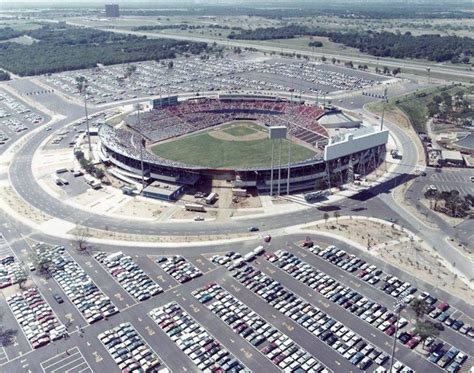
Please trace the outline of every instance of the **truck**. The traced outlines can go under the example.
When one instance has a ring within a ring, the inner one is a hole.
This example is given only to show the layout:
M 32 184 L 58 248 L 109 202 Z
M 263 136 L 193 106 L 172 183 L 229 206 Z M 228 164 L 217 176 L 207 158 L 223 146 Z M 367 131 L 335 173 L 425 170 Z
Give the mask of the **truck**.
M 244 255 L 243 259 L 247 262 L 248 262 L 254 259 L 256 255 L 253 251 L 251 252 L 250 252 Z
M 89 175 L 84 175 L 84 179 L 88 185 L 89 185 L 94 189 L 100 189 L 102 185 L 100 181 L 96 179 Z
M 324 196 L 324 192 L 322 191 L 315 191 L 317 192 L 313 192 L 305 194 L 304 197 L 307 202 L 313 201 L 321 198 Z
M 217 199 L 217 193 L 210 193 L 205 199 L 206 204 L 210 204 L 214 203 Z
M 195 204 L 189 203 L 190 204 L 185 204 L 185 209 L 188 211 L 204 212 L 206 211 L 204 206 L 199 204 Z
M 261 254 L 265 252 L 264 248 L 262 247 L 264 246 L 259 246 L 257 247 L 252 251 L 256 256 Z

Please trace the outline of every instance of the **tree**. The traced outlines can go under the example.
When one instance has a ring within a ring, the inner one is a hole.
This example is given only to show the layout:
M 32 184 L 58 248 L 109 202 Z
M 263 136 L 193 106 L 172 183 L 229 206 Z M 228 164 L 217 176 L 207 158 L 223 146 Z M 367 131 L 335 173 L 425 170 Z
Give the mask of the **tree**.
M 336 58 L 334 57 L 333 56 L 331 60 L 332 64 L 335 64 L 336 62 Z
M 421 318 L 425 315 L 429 308 L 429 306 L 424 300 L 415 298 L 417 299 L 413 299 L 411 303 L 410 302 L 410 307 L 415 313 L 417 317 L 417 318 Z
M 401 74 L 401 69 L 400 67 L 396 67 L 398 68 L 394 68 L 392 71 L 392 74 L 395 76 L 399 74 L 400 72 Z
M 439 330 L 435 328 L 433 324 L 430 322 L 425 322 L 417 320 L 415 323 L 415 333 L 419 335 L 419 336 L 423 342 L 424 343 L 427 338 L 431 337 L 435 337 L 439 335 Z
M 126 68 L 125 74 L 124 74 L 126 78 L 129 78 L 136 72 L 137 68 L 135 65 L 128 65 Z
M 326 211 L 323 215 L 323 217 L 325 221 L 326 226 L 327 226 L 327 222 L 330 216 L 329 215 Z
M 76 244 L 76 250 L 81 253 L 86 252 L 88 248 L 88 240 L 90 236 L 87 228 L 79 228 L 75 231 L 74 236 L 74 241 Z
M 321 58 L 322 63 L 323 62 L 326 62 L 327 58 L 323 55 Z
M 169 61 L 168 64 L 168 69 L 172 69 L 174 65 L 173 61 Z
M 338 219 L 340 216 L 340 215 L 338 211 L 335 211 L 334 214 L 333 213 L 335 220 L 336 218 L 336 222 L 338 225 Z
M 24 289 L 24 284 L 27 282 L 28 278 L 24 270 L 20 270 L 18 273 L 16 278 L 15 279 L 15 280 L 18 284 L 19 288 L 22 290 Z
M 13 344 L 15 336 L 16 336 L 17 332 L 17 330 L 8 328 L 5 328 L 2 324 L 0 327 L 0 345 L 3 347 Z

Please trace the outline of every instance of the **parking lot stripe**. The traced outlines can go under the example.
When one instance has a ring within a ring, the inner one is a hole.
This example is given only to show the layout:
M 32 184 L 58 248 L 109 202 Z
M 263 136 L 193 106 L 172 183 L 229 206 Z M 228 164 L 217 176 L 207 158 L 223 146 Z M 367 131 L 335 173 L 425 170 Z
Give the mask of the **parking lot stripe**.
M 78 372 L 78 367 L 86 366 L 79 371 L 84 372 L 93 372 L 83 355 L 79 348 L 76 346 L 67 350 L 68 354 L 67 355 L 66 351 L 56 355 L 40 363 L 44 373 L 67 372 Z

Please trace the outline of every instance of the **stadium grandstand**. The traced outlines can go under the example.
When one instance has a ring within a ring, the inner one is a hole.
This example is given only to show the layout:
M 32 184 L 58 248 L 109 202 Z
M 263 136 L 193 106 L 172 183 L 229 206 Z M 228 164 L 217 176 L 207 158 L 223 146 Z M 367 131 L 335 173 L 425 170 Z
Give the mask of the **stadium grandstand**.
M 126 118 L 124 127 L 116 128 L 104 123 L 99 130 L 100 159 L 116 170 L 121 170 L 129 176 L 134 175 L 137 180 L 142 179 L 142 167 L 144 179 L 151 183 L 156 180 L 181 185 L 193 186 L 203 177 L 231 179 L 236 188 L 255 188 L 260 192 L 267 192 L 271 189 L 282 193 L 320 189 L 343 184 L 352 179 L 354 174 L 364 175 L 375 169 L 385 157 L 385 145 L 388 139 L 388 131 L 380 131 L 355 119 L 352 126 L 347 124 L 350 117 L 343 115 L 344 124 L 340 129 L 335 126 L 342 114 L 339 110 L 266 96 L 232 95 L 223 95 L 218 97 L 200 97 L 179 101 L 176 96 L 153 100 L 150 111 L 132 114 Z M 240 142 L 236 131 L 227 133 L 225 125 L 234 121 L 242 121 L 254 123 L 253 127 L 241 129 L 243 138 L 260 139 L 261 143 L 256 143 L 257 149 L 274 149 L 265 131 L 274 126 L 284 126 L 287 130 L 288 155 L 284 154 L 281 162 L 281 152 L 278 164 L 262 162 L 239 164 L 239 153 L 233 155 L 234 164 L 223 166 L 200 163 L 198 152 L 189 151 L 186 158 L 172 158 L 159 153 L 156 149 L 165 144 L 171 145 L 173 155 L 177 149 L 185 153 L 188 139 L 196 140 L 198 136 L 206 136 L 210 143 L 203 145 L 207 162 L 213 157 L 213 145 L 222 145 L 223 140 L 210 137 L 220 130 L 229 138 L 223 149 L 238 149 L 239 144 L 248 145 Z M 327 128 L 320 124 L 330 121 L 332 125 Z M 299 148 L 300 158 L 296 160 Z

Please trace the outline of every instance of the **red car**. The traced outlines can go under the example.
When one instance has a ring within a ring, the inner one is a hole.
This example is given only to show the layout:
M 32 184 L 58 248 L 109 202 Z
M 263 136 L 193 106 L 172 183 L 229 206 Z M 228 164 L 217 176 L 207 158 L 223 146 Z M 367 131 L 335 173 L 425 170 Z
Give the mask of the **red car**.
M 439 309 L 444 312 L 445 311 L 450 307 L 448 303 L 440 303 L 438 306 Z
M 395 329 L 396 329 L 395 325 L 392 325 L 388 327 L 384 332 L 386 334 L 390 336 L 391 336 L 395 333 Z
M 411 338 L 406 344 L 406 346 L 410 348 L 410 349 L 414 349 L 419 343 L 419 341 L 420 341 L 418 337 L 413 337 L 415 338 Z

